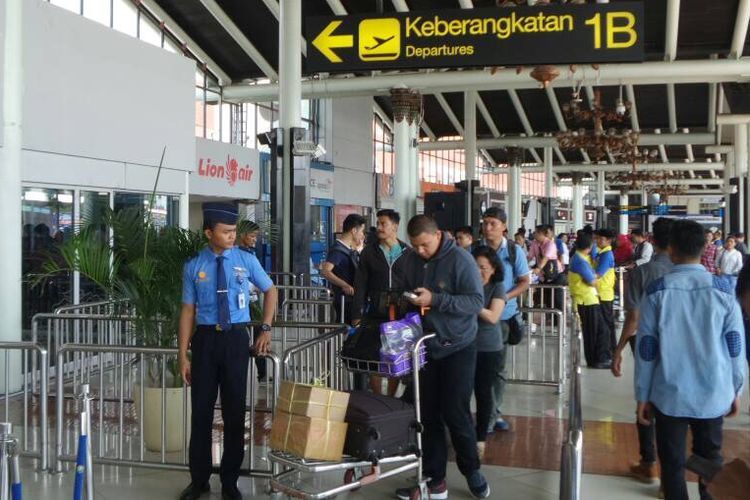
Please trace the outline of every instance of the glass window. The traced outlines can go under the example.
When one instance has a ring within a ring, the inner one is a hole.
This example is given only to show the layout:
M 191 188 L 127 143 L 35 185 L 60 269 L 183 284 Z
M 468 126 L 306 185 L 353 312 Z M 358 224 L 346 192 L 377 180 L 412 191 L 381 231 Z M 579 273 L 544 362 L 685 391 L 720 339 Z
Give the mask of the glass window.
M 141 13 L 139 20 L 139 38 L 143 41 L 161 48 L 162 40 L 161 31 L 145 14 Z
M 156 195 L 154 199 L 154 205 L 151 211 L 151 216 L 154 223 L 157 228 L 179 225 L 179 196 Z M 116 211 L 130 207 L 140 207 L 146 213 L 151 207 L 151 193 L 136 193 L 116 192 L 114 200 L 114 210 Z
M 56 5 L 65 9 L 76 13 L 81 15 L 81 0 L 50 0 L 51 4 Z
M 70 190 L 63 190 L 32 188 L 24 188 L 22 198 L 22 271 L 24 276 L 40 273 L 46 261 L 51 258 L 62 262 L 60 246 L 73 235 L 74 208 L 73 203 L 74 192 Z M 43 286 L 33 287 L 25 280 L 22 285 L 22 304 L 24 327 L 30 327 L 32 317 L 37 313 L 50 312 L 61 305 L 72 303 L 72 275 L 67 273 L 48 280 Z
M 88 18 L 106 26 L 110 26 L 111 3 L 106 0 L 84 0 L 83 9 L 83 15 Z
M 206 91 L 206 116 L 205 129 L 206 127 L 205 137 L 214 140 L 220 140 L 220 128 L 221 124 L 220 109 L 220 97 L 218 93 Z
M 80 216 L 76 216 L 76 223 L 97 227 L 98 236 L 104 244 L 109 240 L 110 236 L 109 229 L 104 218 L 109 208 L 110 200 L 110 192 L 81 191 L 79 199 L 80 207 Z M 97 285 L 84 276 L 80 276 L 80 303 L 94 302 L 106 299 L 104 291 Z
M 136 7 L 128 0 L 113 0 L 113 28 L 119 31 L 134 37 L 137 37 L 138 27 L 138 15 Z

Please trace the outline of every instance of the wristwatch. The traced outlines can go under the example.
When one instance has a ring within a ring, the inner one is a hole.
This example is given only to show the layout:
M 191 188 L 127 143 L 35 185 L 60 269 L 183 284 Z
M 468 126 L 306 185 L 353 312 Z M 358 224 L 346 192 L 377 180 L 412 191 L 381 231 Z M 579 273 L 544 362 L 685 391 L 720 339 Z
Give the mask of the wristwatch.
M 268 323 L 263 323 L 260 328 L 261 332 L 270 332 L 272 329 L 271 325 L 267 324 Z

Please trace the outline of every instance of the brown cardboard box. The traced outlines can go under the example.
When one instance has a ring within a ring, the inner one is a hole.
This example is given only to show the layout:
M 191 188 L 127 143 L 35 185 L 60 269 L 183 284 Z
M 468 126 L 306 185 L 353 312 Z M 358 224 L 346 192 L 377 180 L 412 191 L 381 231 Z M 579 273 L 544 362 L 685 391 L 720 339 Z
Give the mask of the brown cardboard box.
M 272 449 L 285 451 L 307 459 L 334 461 L 341 461 L 347 429 L 347 423 L 329 421 L 324 419 L 295 415 L 277 409 L 273 421 L 270 440 L 270 445 Z
M 350 394 L 333 390 L 326 387 L 295 383 L 288 381 L 282 381 L 277 403 L 277 409 L 296 415 L 325 419 L 335 422 L 344 422 Z

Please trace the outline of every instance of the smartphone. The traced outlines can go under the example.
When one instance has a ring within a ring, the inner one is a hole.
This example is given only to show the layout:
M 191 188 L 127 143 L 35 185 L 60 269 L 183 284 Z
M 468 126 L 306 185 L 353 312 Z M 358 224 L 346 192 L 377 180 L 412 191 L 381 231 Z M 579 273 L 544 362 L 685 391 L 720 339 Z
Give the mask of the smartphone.
M 698 455 L 693 454 L 688 459 L 686 465 L 687 469 L 695 473 L 707 482 L 711 482 L 718 472 L 722 469 L 722 465 Z
M 406 291 L 402 293 L 402 295 L 407 298 L 413 300 L 418 298 L 418 295 L 412 292 Z

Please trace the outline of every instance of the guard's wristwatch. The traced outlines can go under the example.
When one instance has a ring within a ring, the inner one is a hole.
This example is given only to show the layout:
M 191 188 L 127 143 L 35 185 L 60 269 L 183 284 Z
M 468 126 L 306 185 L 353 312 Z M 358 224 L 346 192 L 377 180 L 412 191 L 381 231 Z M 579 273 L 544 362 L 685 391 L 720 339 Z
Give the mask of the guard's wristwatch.
M 264 332 L 270 332 L 272 329 L 271 325 L 267 324 L 268 323 L 263 323 L 260 328 L 261 331 Z

